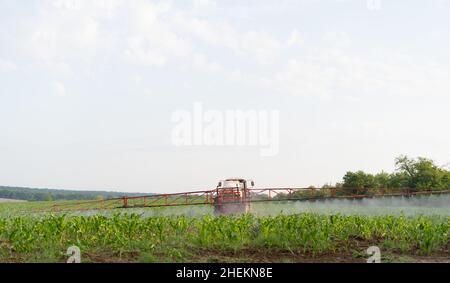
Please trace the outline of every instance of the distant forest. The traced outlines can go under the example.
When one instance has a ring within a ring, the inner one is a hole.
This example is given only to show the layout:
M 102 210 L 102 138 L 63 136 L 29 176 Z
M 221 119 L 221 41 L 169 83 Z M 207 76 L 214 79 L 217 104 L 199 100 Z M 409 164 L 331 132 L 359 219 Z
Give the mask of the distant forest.
M 121 197 L 126 195 L 129 196 L 137 196 L 148 195 L 150 194 L 134 193 L 117 192 L 97 191 L 83 191 L 71 190 L 49 189 L 42 189 L 19 187 L 0 186 L 0 198 L 13 199 L 32 201 L 41 201 L 64 200 L 83 200 L 104 199 Z

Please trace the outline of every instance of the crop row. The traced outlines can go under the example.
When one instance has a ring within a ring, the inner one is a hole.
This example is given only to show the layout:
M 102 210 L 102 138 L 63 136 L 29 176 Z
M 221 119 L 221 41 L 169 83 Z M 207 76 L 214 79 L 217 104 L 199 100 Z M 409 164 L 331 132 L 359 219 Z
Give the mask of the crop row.
M 449 239 L 450 218 L 421 216 L 416 217 L 394 216 L 328 215 L 306 214 L 259 217 L 248 215 L 237 217 L 218 217 L 206 216 L 199 218 L 183 217 L 142 217 L 136 214 L 117 214 L 110 216 L 77 216 L 49 215 L 37 218 L 28 216 L 0 219 L 0 259 L 4 261 L 13 259 L 50 261 L 60 258 L 69 245 L 77 245 L 82 251 L 108 251 L 115 254 L 138 252 L 152 253 L 168 247 L 175 249 L 209 249 L 236 250 L 248 248 L 273 249 L 318 254 L 328 252 L 336 252 L 349 248 L 355 241 L 380 245 L 386 248 L 410 252 L 419 252 L 425 254 L 448 247 Z M 33 254 L 40 258 L 30 259 Z

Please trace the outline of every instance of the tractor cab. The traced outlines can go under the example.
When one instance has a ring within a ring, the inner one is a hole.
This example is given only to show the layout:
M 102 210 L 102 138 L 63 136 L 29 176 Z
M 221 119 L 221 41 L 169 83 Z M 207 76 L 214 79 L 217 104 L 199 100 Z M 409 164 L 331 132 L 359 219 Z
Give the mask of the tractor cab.
M 231 178 L 219 182 L 215 192 L 214 201 L 214 208 L 215 214 L 234 214 L 245 213 L 249 212 L 250 206 L 249 202 L 250 194 L 248 189 L 253 187 L 255 183 L 251 180 L 249 180 L 238 178 Z

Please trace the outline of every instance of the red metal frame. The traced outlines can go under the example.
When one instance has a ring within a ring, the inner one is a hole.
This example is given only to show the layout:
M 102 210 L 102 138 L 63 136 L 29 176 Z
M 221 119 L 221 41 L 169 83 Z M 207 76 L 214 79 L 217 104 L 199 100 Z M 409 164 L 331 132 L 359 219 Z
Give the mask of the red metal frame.
M 396 196 L 430 195 L 435 194 L 449 194 L 450 190 L 428 191 L 411 191 L 409 188 L 401 189 L 396 193 L 386 193 L 386 189 L 379 189 L 379 192 L 370 195 L 360 194 L 357 189 L 356 194 L 337 195 L 337 188 L 322 189 L 306 188 L 272 188 L 250 189 L 244 189 L 242 198 L 239 189 L 219 189 L 199 191 L 165 194 L 159 194 L 140 196 L 125 196 L 118 198 L 99 200 L 84 201 L 54 205 L 49 208 L 38 211 L 75 211 L 98 210 L 104 210 L 121 208 L 164 207 L 202 205 L 221 205 L 225 203 L 259 202 L 276 201 L 313 200 L 326 199 L 354 199 Z M 300 197 L 294 193 L 305 193 Z

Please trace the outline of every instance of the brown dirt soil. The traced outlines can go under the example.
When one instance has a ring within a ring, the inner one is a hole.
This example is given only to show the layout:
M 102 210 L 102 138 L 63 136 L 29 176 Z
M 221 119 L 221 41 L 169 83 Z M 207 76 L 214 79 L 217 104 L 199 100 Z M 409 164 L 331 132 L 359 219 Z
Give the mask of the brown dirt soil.
M 225 263 L 323 263 L 365 263 L 369 256 L 365 254 L 365 248 L 361 248 L 351 249 L 347 251 L 338 251 L 335 253 L 326 253 L 316 254 L 306 253 L 302 251 L 290 251 L 273 250 L 249 248 L 236 251 L 227 251 L 216 249 L 202 249 L 197 248 L 189 250 L 184 257 L 177 260 L 178 262 Z M 396 251 L 382 251 L 382 262 L 387 263 L 450 263 L 450 251 L 447 249 L 425 256 L 412 252 L 407 253 L 403 253 Z M 120 254 L 88 253 L 82 255 L 84 262 L 109 263 L 141 262 L 141 255 L 137 252 Z M 154 257 L 155 262 L 172 262 L 171 257 L 163 254 L 158 254 Z
M 236 253 L 213 250 L 203 250 L 198 256 L 190 259 L 195 262 L 239 262 L 244 263 L 248 262 L 253 263 L 273 263 L 277 262 L 286 263 L 315 263 L 326 262 L 333 263 L 337 262 L 348 263 L 366 262 L 364 259 L 353 257 L 351 253 L 343 253 L 335 254 L 327 253 L 314 255 L 306 253 L 291 251 L 293 252 L 279 251 L 263 251 L 256 249 L 246 249 Z

